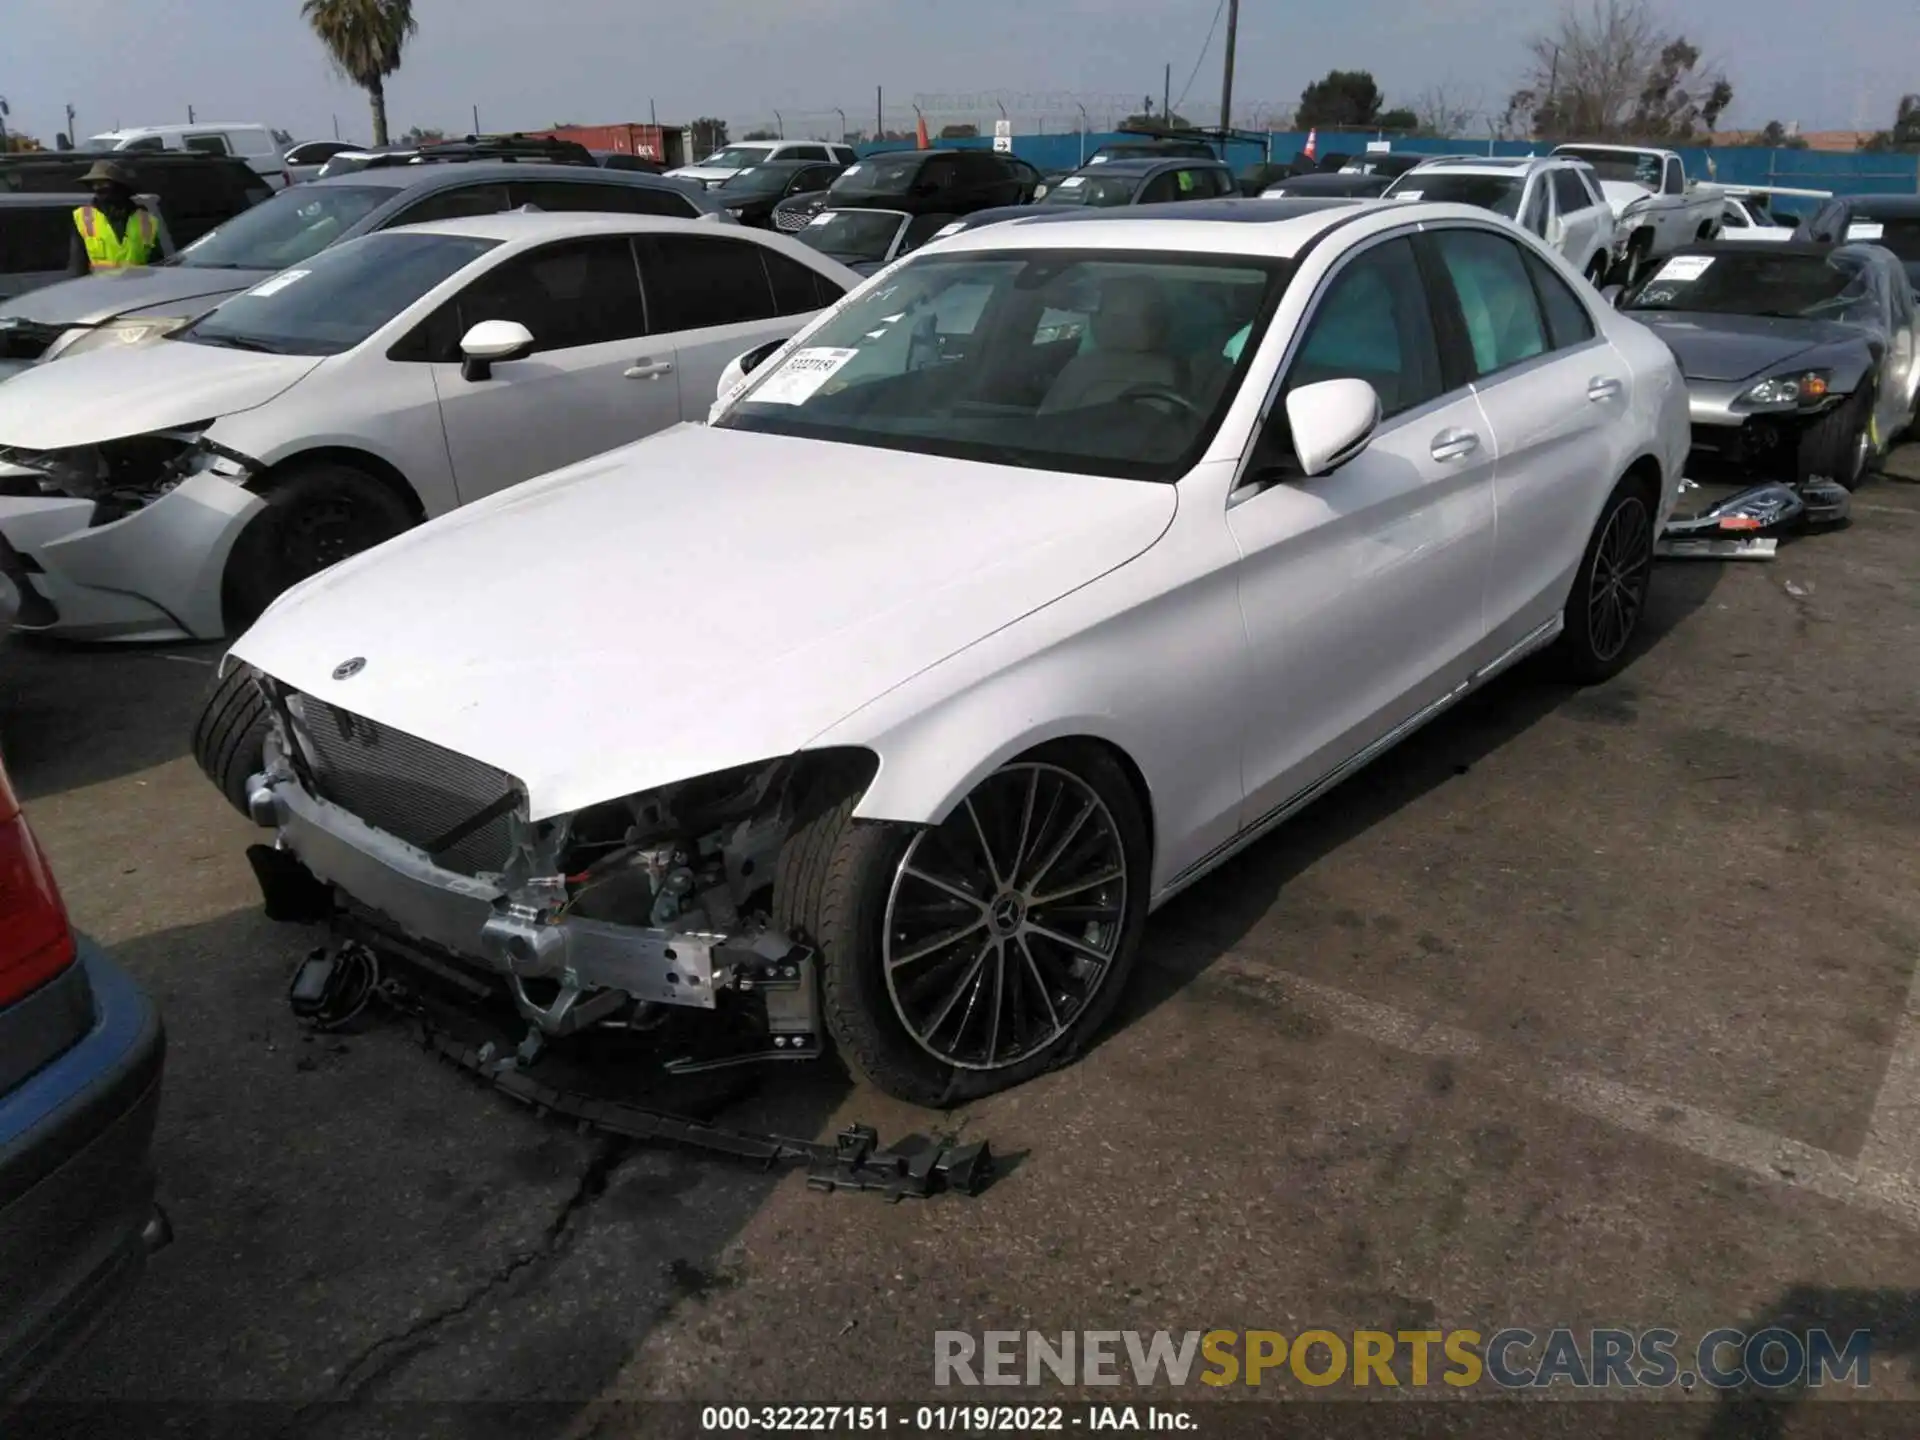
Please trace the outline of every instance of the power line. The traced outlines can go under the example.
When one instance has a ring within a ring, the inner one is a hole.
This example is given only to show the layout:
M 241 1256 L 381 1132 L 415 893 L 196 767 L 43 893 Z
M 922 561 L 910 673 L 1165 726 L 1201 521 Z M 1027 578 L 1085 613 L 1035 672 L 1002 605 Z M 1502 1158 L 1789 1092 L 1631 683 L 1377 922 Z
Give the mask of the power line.
M 1205 58 L 1226 7 L 1227 0 L 1220 0 L 1200 53 L 1179 98 L 1174 105 L 1176 111 L 1183 105 Z

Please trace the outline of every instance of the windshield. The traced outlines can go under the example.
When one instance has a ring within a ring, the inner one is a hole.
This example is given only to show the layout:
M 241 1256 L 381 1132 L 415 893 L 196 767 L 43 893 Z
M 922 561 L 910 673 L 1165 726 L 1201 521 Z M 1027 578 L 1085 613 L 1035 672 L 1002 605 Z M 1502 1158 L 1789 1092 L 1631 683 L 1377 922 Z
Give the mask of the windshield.
M 900 215 L 881 211 L 829 211 L 816 216 L 795 237 L 820 252 L 845 262 L 881 261 L 885 259 L 901 224 Z
M 201 237 L 181 253 L 174 263 L 188 268 L 280 270 L 302 262 L 340 240 L 350 229 L 397 192 L 376 187 L 301 186 L 286 191 L 238 215 Z
M 752 168 L 737 172 L 719 185 L 718 191 L 730 197 L 779 193 L 796 172 L 782 166 L 758 165 Z
M 1866 264 L 1857 255 L 1775 254 L 1770 248 L 1710 255 L 1680 255 L 1671 259 L 1622 305 L 1626 310 L 1690 312 L 1879 323 L 1879 307 Z
M 1492 211 L 1509 218 L 1517 218 L 1524 190 L 1524 179 L 1512 176 L 1439 172 L 1428 170 L 1408 173 L 1391 184 L 1384 193 L 1387 197 L 1465 204 Z
M 768 160 L 772 152 L 763 147 L 728 146 L 716 151 L 700 163 L 701 168 L 733 169 L 737 170 L 761 164 Z
M 1142 184 L 1141 177 L 1092 172 L 1070 175 L 1051 188 L 1045 198 L 1048 205 L 1076 205 L 1090 207 L 1127 206 Z
M 1575 147 L 1563 147 L 1555 151 L 1556 155 L 1585 161 L 1597 174 L 1601 180 L 1631 183 L 1658 192 L 1662 183 L 1662 157 L 1649 153 L 1619 153 Z
M 476 237 L 394 231 L 364 237 L 319 254 L 302 267 L 284 271 L 225 302 L 171 339 L 270 353 L 321 356 L 341 353 L 359 344 L 431 290 L 500 242 Z
M 838 192 L 858 191 L 864 193 L 902 195 L 910 191 L 923 163 L 919 156 L 911 154 L 900 158 L 869 158 L 847 168 L 834 182 L 831 189 Z
M 1036 250 L 924 256 L 832 314 L 785 361 L 767 367 L 716 423 L 720 426 L 1035 468 L 1169 482 L 1189 470 L 1217 429 L 1291 273 L 1284 262 L 1251 258 L 1106 251 Z

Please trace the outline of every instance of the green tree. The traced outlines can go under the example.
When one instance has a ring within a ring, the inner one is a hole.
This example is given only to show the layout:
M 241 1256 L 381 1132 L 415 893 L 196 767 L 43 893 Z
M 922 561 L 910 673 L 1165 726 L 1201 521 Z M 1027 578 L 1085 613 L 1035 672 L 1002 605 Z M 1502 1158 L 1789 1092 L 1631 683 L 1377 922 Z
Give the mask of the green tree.
M 1920 148 L 1920 94 L 1907 94 L 1900 100 L 1893 128 L 1879 132 L 1861 146 L 1862 150 L 1878 152 L 1901 151 Z
M 1297 128 L 1339 127 L 1368 128 L 1381 125 L 1383 98 L 1370 72 L 1333 70 L 1320 80 L 1308 85 L 1303 91 L 1294 122 Z M 1410 112 L 1396 111 L 1408 121 L 1404 128 L 1412 128 L 1417 122 Z
M 757 141 L 776 140 L 780 138 L 778 131 L 771 128 L 762 127 L 749 130 L 744 134 L 743 139 L 750 141 Z
M 1379 129 L 1402 131 L 1411 131 L 1420 127 L 1420 119 L 1415 110 L 1404 106 L 1380 112 L 1374 123 Z
M 689 127 L 692 152 L 696 160 L 703 159 L 726 145 L 729 140 L 728 122 L 711 116 L 696 118 Z
M 372 116 L 374 145 L 389 144 L 385 80 L 399 70 L 406 42 L 418 31 L 411 0 L 302 0 L 301 13 L 326 48 L 336 70 L 368 92 Z
M 403 143 L 416 146 L 421 146 L 444 143 L 447 138 L 445 132 L 436 128 L 423 128 L 416 125 L 408 130 L 402 138 Z
M 977 138 L 980 132 L 978 126 L 970 123 L 961 122 L 944 125 L 939 131 L 938 139 L 956 139 Z

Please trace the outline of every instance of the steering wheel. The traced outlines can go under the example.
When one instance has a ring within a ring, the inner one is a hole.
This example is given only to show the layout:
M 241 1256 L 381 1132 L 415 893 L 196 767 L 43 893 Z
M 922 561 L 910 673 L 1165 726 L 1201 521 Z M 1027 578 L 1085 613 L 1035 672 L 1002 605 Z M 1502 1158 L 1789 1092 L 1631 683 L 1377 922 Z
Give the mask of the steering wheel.
M 1130 386 L 1116 397 L 1116 402 L 1139 401 L 1167 401 L 1195 418 L 1201 418 L 1199 407 L 1190 399 L 1172 387 L 1153 383 L 1143 383 Z

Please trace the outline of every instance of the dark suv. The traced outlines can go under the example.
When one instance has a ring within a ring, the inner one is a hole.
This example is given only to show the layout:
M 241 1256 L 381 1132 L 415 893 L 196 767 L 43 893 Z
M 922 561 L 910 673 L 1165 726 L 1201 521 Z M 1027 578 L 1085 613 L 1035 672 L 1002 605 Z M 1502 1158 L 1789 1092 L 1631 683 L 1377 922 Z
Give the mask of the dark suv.
M 1043 178 L 1032 165 L 1009 154 L 986 150 L 938 150 L 887 152 L 869 156 L 844 171 L 828 190 L 826 203 L 837 208 L 878 207 L 919 215 L 941 214 L 957 216 L 992 207 L 1030 203 Z
M 155 196 L 172 242 L 182 249 L 225 222 L 276 193 L 242 158 L 189 151 L 150 150 L 146 151 L 62 151 L 0 154 L 0 192 L 40 194 L 85 191 L 81 178 L 96 161 L 109 160 L 131 171 L 136 193 Z
M 295 185 L 205 237 L 204 243 L 163 264 L 137 271 L 81 278 L 30 291 L 0 305 L 0 379 L 28 362 L 53 360 L 73 350 L 113 340 L 128 343 L 157 337 L 182 327 L 223 300 L 345 239 L 394 226 L 496 213 L 529 206 L 550 211 L 594 211 L 727 220 L 698 188 L 669 178 L 592 166 L 467 160 L 460 163 L 384 164 L 353 174 Z

